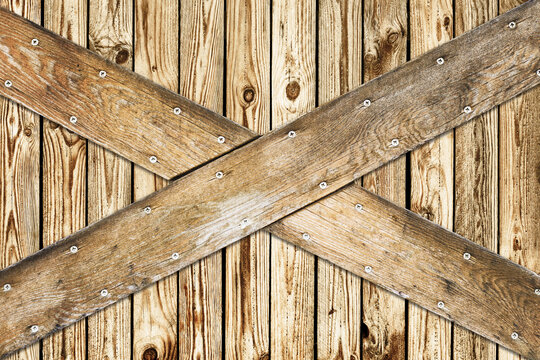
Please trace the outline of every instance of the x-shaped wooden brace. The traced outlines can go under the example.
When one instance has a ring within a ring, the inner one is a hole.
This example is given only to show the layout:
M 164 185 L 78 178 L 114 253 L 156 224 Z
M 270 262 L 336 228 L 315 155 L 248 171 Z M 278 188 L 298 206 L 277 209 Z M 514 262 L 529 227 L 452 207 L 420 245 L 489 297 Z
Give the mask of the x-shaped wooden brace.
M 349 183 L 407 151 L 540 83 L 540 23 L 540 1 L 531 1 L 320 108 L 260 138 L 236 124 L 107 61 L 4 10 L 0 10 L 0 78 L 3 83 L 1 94 L 167 178 L 190 170 L 170 186 L 78 232 L 0 272 L 0 283 L 11 285 L 1 294 L 0 323 L 0 356 L 5 355 L 118 300 L 267 225 L 277 235 L 405 297 L 472 330 L 531 358 L 540 353 L 540 336 L 537 325 L 540 319 L 539 276 L 469 241 Z M 509 29 L 508 22 L 519 24 Z

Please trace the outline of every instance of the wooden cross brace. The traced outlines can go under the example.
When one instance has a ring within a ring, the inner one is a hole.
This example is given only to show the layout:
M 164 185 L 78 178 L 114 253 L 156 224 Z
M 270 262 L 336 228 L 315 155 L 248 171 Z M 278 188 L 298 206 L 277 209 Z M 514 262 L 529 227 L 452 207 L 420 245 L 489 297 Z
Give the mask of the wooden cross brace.
M 540 352 L 540 298 L 534 291 L 540 288 L 540 276 L 359 187 L 351 182 L 402 154 L 539 84 L 540 52 L 540 0 L 531 1 L 305 115 L 286 126 L 258 138 L 248 130 L 180 96 L 166 90 L 2 9 L 0 14 L 0 94 L 7 97 L 166 178 L 183 175 L 167 187 L 1 271 L 0 284 L 6 286 L 0 296 L 0 357 L 86 316 L 266 226 L 273 233 L 457 323 L 528 357 L 537 357 Z M 511 21 L 519 26 L 507 27 Z

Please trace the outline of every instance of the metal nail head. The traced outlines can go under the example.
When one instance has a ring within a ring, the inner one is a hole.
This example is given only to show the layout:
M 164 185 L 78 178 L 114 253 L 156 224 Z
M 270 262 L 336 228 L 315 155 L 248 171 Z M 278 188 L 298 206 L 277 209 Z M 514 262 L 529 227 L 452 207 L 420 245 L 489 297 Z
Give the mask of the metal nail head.
M 444 302 L 440 301 L 439 301 L 437 305 L 438 307 L 442 309 L 442 308 L 446 307 L 445 306 Z
M 99 75 L 101 78 L 105 78 L 107 75 L 106 71 L 103 71 L 103 70 L 99 72 Z
M 31 333 L 37 333 L 39 331 L 39 327 L 36 325 L 32 325 L 30 329 Z
M 304 240 L 308 240 L 310 239 L 310 235 L 308 233 L 304 233 L 303 232 L 302 237 Z
M 78 252 L 78 247 L 76 246 L 71 246 L 70 248 L 70 252 L 74 254 Z
M 537 75 L 540 76 L 540 70 L 539 68 L 536 72 Z
M 76 116 L 71 116 L 70 118 L 70 122 L 73 124 L 77 123 L 78 120 Z
M 4 292 L 6 292 L 10 291 L 12 287 L 11 286 L 8 282 L 7 284 L 4 284 L 3 289 Z
M 100 294 L 103 298 L 104 297 L 108 296 L 109 293 L 107 289 L 102 289 L 104 290 L 101 290 Z
M 363 101 L 363 105 L 366 107 L 369 107 L 371 105 L 371 101 L 368 99 L 367 99 Z
M 171 257 L 173 260 L 178 260 L 180 256 L 179 257 L 179 253 L 173 253 Z
M 441 57 L 436 60 L 438 65 L 443 65 L 445 61 L 444 58 Z
M 472 108 L 469 106 L 465 106 L 467 107 L 464 107 L 463 111 L 468 114 L 469 113 L 473 112 L 472 111 Z
M 363 209 L 363 205 L 359 204 L 357 204 L 356 203 L 355 208 L 357 211 L 362 211 Z
M 39 40 L 35 38 L 31 40 L 31 45 L 36 46 L 39 44 Z
M 149 161 L 153 164 L 157 162 L 157 157 L 155 156 L 150 156 L 149 159 Z
M 397 147 L 399 144 L 399 140 L 397 139 L 392 139 L 391 142 L 391 147 Z
M 321 182 L 319 185 L 321 189 L 326 189 L 327 187 L 327 183 L 325 182 Z
M 470 260 L 471 258 L 471 254 L 467 252 L 466 251 L 463 255 L 463 258 L 466 260 Z
M 535 294 L 540 296 L 540 288 L 536 289 L 535 290 Z
M 173 109 L 174 114 L 179 115 L 180 115 L 182 111 L 181 110 L 179 107 L 177 107 Z
M 289 131 L 288 136 L 289 138 L 293 138 L 297 136 L 296 135 L 295 131 Z
M 13 83 L 9 80 L 6 80 L 5 82 L 5 86 L 9 88 L 12 87 Z
M 223 172 L 219 171 L 215 174 L 216 178 L 220 179 L 223 178 L 224 175 Z
M 511 337 L 513 340 L 517 340 L 519 338 L 519 334 L 517 332 L 513 332 L 511 335 Z
M 241 223 L 241 227 L 242 229 L 246 227 L 247 226 L 249 221 L 247 220 L 249 219 L 243 219 Z
M 371 273 L 373 269 L 372 268 L 371 266 L 365 266 L 365 272 L 370 273 Z
M 143 211 L 147 214 L 150 214 L 151 212 L 151 207 L 147 206 L 148 207 L 145 207 Z
M 513 21 L 509 23 L 508 26 L 511 30 L 512 29 L 516 28 L 516 23 Z
M 217 139 L 218 143 L 222 144 L 225 143 L 225 137 L 223 136 L 219 136 Z

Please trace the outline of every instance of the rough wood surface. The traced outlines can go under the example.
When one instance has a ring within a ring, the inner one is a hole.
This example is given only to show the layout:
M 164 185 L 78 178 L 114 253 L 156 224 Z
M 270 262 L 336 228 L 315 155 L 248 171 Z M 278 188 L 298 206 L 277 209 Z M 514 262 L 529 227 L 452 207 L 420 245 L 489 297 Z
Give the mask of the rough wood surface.
M 407 4 L 400 0 L 372 0 L 364 2 L 364 40 L 365 44 L 364 61 L 364 81 L 368 81 L 393 69 L 406 61 L 407 53 L 407 20 Z M 406 337 L 405 300 L 378 287 L 367 281 L 363 281 L 363 305 L 362 312 L 363 332 L 363 359 L 405 359 L 406 343 Z M 394 161 L 367 175 L 363 179 L 363 187 L 403 207 L 406 205 L 406 156 L 402 156 Z
M 0 98 L 0 268 L 4 268 L 39 250 L 40 244 L 40 170 L 40 121 L 39 116 L 5 98 Z M 0 7 L 6 8 L 39 24 L 41 20 L 41 1 L 33 0 L 0 0 Z M 30 360 L 39 359 L 39 343 L 20 351 L 9 358 L 15 360 Z
M 499 209 L 499 229 L 500 234 L 499 249 L 501 256 L 507 258 L 540 274 L 540 221 L 540 88 L 536 87 L 529 92 L 501 105 L 499 109 Z M 499 347 L 499 360 L 520 360 L 524 358 L 514 352 Z M 499 12 L 502 14 L 519 5 L 520 1 L 514 0 L 499 0 Z M 522 336 L 521 332 L 510 324 L 505 331 L 510 332 L 517 332 L 519 342 Z M 527 307 L 527 310 L 537 314 L 540 310 L 540 304 L 535 307 Z M 540 358 L 540 349 L 538 349 L 530 358 Z M 524 26 L 520 21 L 516 21 L 517 27 Z
M 43 209 L 43 245 L 48 246 L 61 238 L 69 235 L 86 226 L 86 171 L 87 141 L 63 127 L 54 122 L 43 119 L 43 126 L 42 193 Z M 87 40 L 87 4 L 85 0 L 44 0 L 44 26 L 54 32 L 85 47 Z M 58 359 L 62 357 L 82 359 L 86 357 L 86 321 L 81 321 L 43 340 L 42 345 L 42 359 Z M 26 36 L 33 36 L 27 32 Z M 26 72 L 20 71 L 21 75 Z M 53 265 L 51 271 L 55 270 Z M 2 23 L 4 18 L 2 13 Z
M 320 0 L 318 13 L 319 39 L 318 45 L 319 75 L 318 79 L 319 97 L 319 103 L 325 103 L 359 86 L 362 81 L 362 32 L 363 18 L 361 2 L 325 0 Z M 362 284 L 360 278 L 323 259 L 317 259 L 317 327 L 317 359 L 361 359 L 362 299 Z
M 270 131 L 270 0 L 233 0 L 227 2 L 226 61 L 227 66 L 226 75 L 225 103 L 227 117 L 260 134 Z M 269 357 L 269 317 L 271 295 L 269 290 L 270 280 L 270 234 L 264 231 L 260 231 L 226 248 L 225 287 L 225 342 L 224 346 L 226 359 L 265 359 Z
M 166 178 L 171 178 L 219 155 L 241 144 L 251 133 L 246 129 L 158 85 L 56 35 L 25 21 L 2 8 L 0 27 L 2 50 L 0 58 L 0 75 L 3 84 L 8 77 L 14 83 L 9 95 L 3 85 L 0 89 L 0 94 L 16 101 L 116 153 L 120 154 L 151 171 Z M 73 17 L 81 16 L 87 11 L 85 6 L 82 10 L 72 9 Z M 59 9 L 48 6 L 49 13 L 59 17 Z M 39 46 L 31 46 L 32 38 L 38 38 Z M 67 26 L 69 22 L 59 20 L 55 25 L 63 24 Z M 77 117 L 76 123 L 69 122 L 72 115 Z M 225 143 L 218 142 L 218 136 L 224 136 Z M 99 76 L 101 70 L 106 71 L 105 79 Z M 177 106 L 182 112 L 178 115 L 173 112 Z M 54 0 L 68 7 L 69 2 Z M 155 162 L 149 161 L 152 156 L 157 157 Z M 70 33 L 59 33 L 68 36 L 74 36 Z M 197 83 L 198 88 L 202 89 L 202 83 Z M 23 66 L 27 71 L 18 71 Z M 133 88 L 126 84 L 137 84 Z M 109 136 L 112 131 L 116 136 Z
M 135 4 L 135 43 L 134 66 L 136 72 L 170 90 L 175 92 L 179 89 L 178 72 L 179 59 L 178 48 L 179 11 L 177 2 L 169 0 L 165 1 L 137 0 Z M 178 297 L 178 286 L 177 275 L 174 274 L 133 295 L 133 343 L 132 350 L 134 359 L 177 359 L 178 340 L 177 331 Z M 167 181 L 136 165 L 133 174 L 134 200 L 139 200 L 167 185 Z
M 455 201 L 454 208 L 454 231 L 459 234 L 497 253 L 498 217 L 497 195 L 498 131 L 498 112 L 496 108 L 478 117 L 474 121 L 455 129 L 455 143 L 454 194 Z M 457 0 L 455 4 L 455 30 L 457 36 L 493 18 L 497 15 L 497 0 Z M 453 359 L 472 359 L 485 360 L 496 359 L 496 345 L 489 341 L 459 326 L 454 326 L 453 337 Z
M 316 0 L 273 0 L 272 6 L 272 128 L 279 128 L 311 110 L 315 107 L 316 80 L 315 76 L 316 28 Z M 273 359 L 314 358 L 315 276 L 315 259 L 313 255 L 273 235 L 271 247 L 271 320 L 270 325 L 271 339 L 270 353 Z M 284 163 L 289 159 L 278 149 L 267 148 L 261 151 L 273 156 L 273 161 Z M 253 156 L 264 162 L 259 151 Z M 257 215 L 251 214 L 245 216 L 250 220 Z M 283 188 L 283 194 L 293 195 Z M 279 141 L 287 138 L 287 132 Z
M 411 210 L 432 221 L 452 231 L 453 226 L 454 164 L 454 135 L 452 130 L 410 153 L 410 167 L 411 185 L 410 206 Z M 426 6 L 424 0 L 412 0 L 410 6 L 411 58 L 415 58 L 449 40 L 453 37 L 453 0 L 438 0 L 430 1 L 430 6 Z M 429 312 L 414 304 L 409 304 L 408 319 L 408 358 L 415 359 L 428 358 L 446 360 L 451 360 L 452 324 L 441 317 Z M 440 88 L 441 95 L 445 95 L 445 90 Z
M 92 223 L 128 205 L 131 201 L 131 173 L 132 167 L 130 162 L 89 141 L 87 150 L 88 162 L 88 174 L 87 201 L 88 222 Z M 90 1 L 89 12 L 88 31 L 89 49 L 96 53 L 129 69 L 132 69 L 132 41 L 133 15 L 132 2 L 127 0 L 100 0 Z M 89 317 L 88 322 L 87 335 L 88 359 L 128 359 L 131 355 L 131 300 L 127 298 Z
M 69 245 L 69 243 L 85 236 L 87 243 L 93 239 L 94 241 L 103 242 L 108 238 L 116 238 L 116 233 L 109 231 L 112 227 L 120 230 L 123 235 L 125 233 L 124 224 L 128 224 L 135 220 L 142 230 L 141 239 L 148 239 L 155 236 L 159 236 L 159 232 L 167 231 L 166 229 L 174 228 L 171 223 L 171 227 L 166 226 L 168 221 L 173 221 L 178 226 L 187 226 L 196 227 L 197 223 L 201 224 L 204 220 L 193 218 L 191 223 L 181 223 L 178 225 L 178 217 L 173 216 L 176 213 L 181 213 L 183 207 L 167 207 L 166 204 L 170 202 L 188 204 L 188 200 L 195 201 L 194 197 L 196 189 L 191 190 L 190 186 L 196 186 L 189 182 L 192 177 L 203 177 L 209 179 L 207 184 L 203 183 L 198 184 L 202 189 L 196 190 L 201 192 L 206 196 L 217 197 L 224 196 L 224 199 L 229 198 L 225 192 L 235 190 L 230 187 L 225 186 L 227 190 L 218 194 L 210 189 L 213 186 L 219 187 L 218 185 L 222 184 L 228 181 L 238 181 L 238 176 L 242 175 L 233 171 L 224 177 L 221 182 L 216 182 L 213 177 L 216 169 L 212 167 L 228 163 L 229 159 L 233 159 L 237 157 L 245 158 L 242 154 L 248 154 L 252 151 L 251 148 L 259 148 L 259 152 L 264 156 L 269 157 L 267 150 L 274 156 L 274 154 L 287 154 L 286 149 L 282 151 L 275 151 L 277 147 L 291 147 L 291 139 L 287 138 L 287 133 L 291 128 L 285 128 L 266 136 L 262 139 L 256 141 L 240 150 L 234 152 L 213 163 L 194 172 L 172 185 L 171 189 L 182 189 L 182 191 L 175 192 L 173 191 L 162 191 L 145 200 L 150 201 L 158 201 L 155 203 L 162 203 L 165 207 L 161 208 L 161 211 L 152 211 L 150 216 L 143 215 L 141 204 L 136 204 L 122 211 L 116 215 L 103 221 L 98 225 L 93 226 L 69 238 L 56 246 L 51 247 L 42 252 L 40 256 L 36 256 L 29 258 L 15 266 L 9 268 L 0 274 L 8 280 L 13 276 L 22 276 L 17 278 L 22 281 L 24 277 L 24 271 L 18 273 L 17 269 L 24 269 L 25 264 L 36 264 L 43 261 L 53 261 L 57 264 L 63 261 L 69 263 L 73 257 L 66 257 L 64 252 L 68 249 L 61 247 Z M 337 106 L 331 108 L 327 106 L 293 123 L 292 124 L 299 135 L 302 131 L 302 135 L 307 137 L 308 142 L 314 140 L 316 144 L 321 144 L 316 148 L 314 153 L 307 154 L 302 150 L 302 145 L 307 148 L 306 137 L 301 142 L 302 137 L 297 135 L 294 145 L 294 149 L 305 155 L 304 160 L 308 156 L 318 160 L 315 162 L 320 162 L 321 158 L 325 158 L 329 156 L 326 150 L 328 146 L 335 146 L 339 148 L 344 145 L 339 141 L 350 137 L 344 136 L 339 139 L 329 139 L 328 133 L 319 131 L 321 124 L 325 124 L 332 129 L 343 130 L 354 128 L 357 123 L 354 116 L 350 116 L 352 104 L 347 102 L 356 96 L 361 99 L 365 98 L 366 94 L 373 94 L 376 87 L 379 87 L 383 94 L 387 78 L 401 79 L 407 83 L 409 82 L 408 76 L 413 77 L 417 85 L 428 78 L 431 80 L 437 80 L 437 76 L 441 76 L 438 71 L 434 71 L 432 66 L 428 66 L 437 58 L 437 51 L 448 51 L 447 47 L 443 47 L 436 50 L 436 52 L 423 57 L 419 60 L 411 62 L 408 66 L 416 66 L 419 70 L 406 74 L 407 66 L 401 68 L 397 71 L 391 73 L 376 80 L 344 97 L 337 101 Z M 530 70 L 538 66 L 535 56 L 516 56 L 516 59 L 512 58 L 507 69 L 503 64 L 498 64 L 497 71 L 498 76 L 494 77 L 501 82 L 495 81 L 495 86 L 494 91 L 486 100 L 486 87 L 480 87 L 476 89 L 475 97 L 471 100 L 474 109 L 478 112 L 484 111 L 495 103 L 502 101 L 507 96 L 512 96 L 512 94 L 523 90 L 532 86 L 538 81 L 535 74 Z M 225 244 L 238 238 L 250 231 L 261 226 L 258 219 L 252 223 L 248 221 L 247 227 L 243 231 L 237 226 L 233 226 L 230 232 L 218 232 L 218 235 L 211 237 L 215 243 L 197 244 L 191 244 L 191 246 L 200 247 L 189 252 L 189 256 L 181 259 L 186 262 L 181 262 L 174 264 L 169 259 L 164 259 L 162 264 L 156 264 L 156 258 L 149 257 L 144 259 L 150 263 L 149 267 L 144 267 L 143 264 L 138 264 L 137 268 L 127 269 L 125 276 L 136 276 L 141 281 L 132 286 L 128 286 L 134 284 L 125 284 L 124 293 L 135 291 L 149 281 L 156 279 L 157 276 L 163 276 L 155 274 L 156 266 L 160 269 L 166 271 L 171 271 L 171 269 L 180 267 L 187 262 L 196 260 L 201 253 L 201 250 L 210 251 L 225 245 Z M 487 38 L 483 36 L 476 38 L 470 39 L 471 35 L 487 35 L 484 32 L 491 30 L 505 29 L 509 18 L 499 18 L 489 26 L 481 27 L 474 32 L 455 41 L 449 44 L 449 46 L 457 46 L 459 49 L 464 47 L 475 50 L 475 46 L 480 47 L 480 52 L 473 51 L 472 54 L 478 56 L 482 55 L 482 59 L 471 59 L 471 53 L 467 53 L 467 60 L 473 60 L 473 64 L 485 66 L 489 69 L 489 57 L 485 54 L 492 54 L 493 51 L 503 51 L 496 46 L 490 46 L 484 42 Z M 428 116 L 412 116 L 412 120 L 405 123 L 412 125 L 411 129 L 415 129 L 414 136 L 415 141 L 409 144 L 409 146 L 414 146 L 434 135 L 428 125 L 422 125 L 422 120 L 426 121 L 429 120 L 433 121 L 437 119 L 446 118 L 450 118 L 445 111 L 450 112 L 455 108 L 456 99 L 448 96 L 443 99 L 430 102 L 430 108 L 437 107 L 436 111 L 427 113 Z M 127 244 L 125 242 L 118 245 L 117 251 L 128 254 L 128 258 L 116 259 L 121 265 L 129 264 L 129 254 L 135 254 L 140 246 L 148 250 L 157 252 L 153 255 L 159 257 L 163 256 L 165 249 L 170 248 L 171 243 L 167 243 L 168 239 L 172 239 L 166 235 L 161 237 L 164 241 L 157 243 L 164 248 L 157 248 L 156 243 L 151 249 L 147 249 L 144 246 L 145 241 Z M 510 38 L 513 36 L 518 36 L 516 31 L 509 32 L 501 31 L 499 38 L 500 42 L 497 44 L 512 44 L 512 46 L 530 46 L 532 50 L 528 51 L 524 50 L 518 51 L 518 55 L 528 54 L 537 50 L 536 44 L 532 37 L 521 37 L 519 41 Z M 102 298 L 98 295 L 84 306 L 80 305 L 76 311 L 82 311 L 79 315 L 71 313 L 70 314 L 64 313 L 66 316 L 58 320 L 70 322 L 73 319 L 84 314 L 84 309 L 90 311 L 113 301 L 113 297 Z M 464 65 L 463 53 L 461 59 L 462 63 L 459 62 L 460 59 L 459 52 L 449 52 L 452 56 L 454 63 L 450 62 L 445 70 L 450 71 L 455 76 L 467 71 L 467 65 Z M 298 186 L 307 175 L 309 179 L 309 169 L 300 169 L 284 169 L 287 174 L 287 179 L 294 179 L 294 186 L 298 189 L 306 189 L 306 187 Z M 231 221 L 233 221 L 231 225 L 238 224 L 245 214 L 253 214 L 250 212 L 260 206 L 260 194 L 254 198 L 257 198 L 257 204 L 247 204 L 252 206 L 245 206 L 236 209 L 237 218 L 232 218 Z M 364 163 L 353 177 L 362 175 L 362 171 L 367 171 L 376 166 L 388 158 L 385 153 L 381 155 L 383 160 L 377 160 L 375 156 L 370 158 L 374 163 Z M 339 186 L 348 180 L 338 177 L 341 172 L 345 173 L 344 167 L 331 174 L 337 176 L 329 181 L 329 187 L 323 193 L 332 189 L 333 185 Z M 271 162 L 261 164 L 259 159 L 256 161 L 247 159 L 243 162 L 248 164 L 250 169 L 267 166 L 274 166 L 278 167 L 282 164 L 278 161 L 273 163 Z M 317 126 L 308 126 L 309 121 L 318 120 L 318 115 L 329 109 L 332 111 L 331 116 L 318 123 Z M 534 32 L 534 25 L 538 25 L 527 16 L 519 18 L 523 25 L 529 25 L 522 28 L 528 29 Z M 454 126 L 465 120 L 465 116 L 460 116 L 437 130 L 442 131 Z M 518 345 L 527 350 L 527 342 L 524 341 L 519 344 L 508 340 L 508 336 L 502 336 L 499 342 L 507 342 L 512 348 Z M 102 264 L 107 265 L 106 259 L 102 259 L 94 251 L 89 254 L 84 254 L 95 259 L 95 264 Z M 382 97 L 376 100 L 382 105 L 388 100 L 393 101 L 394 106 L 401 103 L 395 99 L 388 99 L 396 96 L 395 93 L 386 97 Z M 414 92 L 415 87 L 411 86 L 406 89 L 411 102 L 419 100 Z M 154 222 L 148 219 L 155 219 L 155 217 L 163 218 L 163 223 L 164 227 L 156 228 L 150 224 Z M 289 206 L 286 210 L 278 203 L 276 207 L 277 213 L 272 213 L 272 216 L 281 216 L 280 212 L 294 211 Z M 322 192 L 317 186 L 319 180 L 311 178 L 308 190 L 315 188 L 316 192 Z M 62 299 L 62 295 L 58 293 L 59 289 L 55 285 L 51 288 L 57 294 L 47 300 L 54 300 L 58 301 Z M 345 153 L 351 154 L 350 158 L 366 160 L 354 153 L 354 148 L 348 147 Z M 5 297 L 5 301 L 15 301 L 17 291 L 15 290 L 8 293 Z M 518 82 L 523 87 L 517 88 L 511 86 L 510 80 L 521 75 L 521 77 Z M 272 185 L 275 180 L 268 176 L 264 179 L 265 189 Z M 189 198 L 184 202 L 178 202 L 170 198 L 172 194 L 176 199 L 183 194 Z M 56 275 L 74 276 L 78 278 L 76 272 L 68 272 L 58 271 Z M 415 107 L 414 104 L 406 103 L 408 109 L 412 108 L 422 113 L 422 107 Z M 94 279 L 89 287 L 99 287 L 104 284 Z M 533 2 L 513 12 L 511 16 L 517 16 L 516 12 L 523 9 L 528 6 L 539 6 Z M 190 211 L 190 217 L 205 210 L 199 207 L 199 209 L 194 208 L 195 211 Z M 32 319 L 32 314 L 27 311 L 22 311 L 28 321 Z M 382 108 L 388 111 L 400 111 L 390 106 L 382 106 Z M 387 129 L 381 126 L 381 134 L 389 134 Z M 109 278 L 100 280 L 107 281 L 112 281 L 123 277 L 121 276 L 113 279 Z M 511 68 L 510 72 L 514 76 L 507 79 L 508 68 Z M 395 149 L 395 153 L 390 154 L 396 156 L 403 149 Z M 242 203 L 246 198 L 250 194 L 242 193 Z M 43 280 L 52 279 L 45 276 L 50 274 L 41 273 L 40 276 L 44 276 Z M 347 122 L 343 118 L 338 115 L 341 114 L 347 114 Z M 117 274 L 121 275 L 122 267 L 117 267 Z M 297 198 L 292 199 L 287 199 L 287 206 Z M 206 209 L 214 210 L 211 202 Z M 60 250 L 63 254 L 59 256 L 53 253 Z M 183 239 L 190 238 L 189 234 L 184 233 Z M 45 326 L 41 331 L 45 332 L 51 329 Z M 229 205 L 235 206 L 240 203 L 229 202 Z M 122 293 L 122 289 L 117 287 L 117 294 Z M 481 76 L 485 75 L 481 70 L 476 76 Z M 42 305 L 48 304 L 52 305 L 49 301 L 43 301 Z M 271 138 L 278 138 L 283 140 L 277 142 Z M 365 115 L 368 111 L 365 108 L 361 113 Z M 10 335 L 16 335 L 17 331 L 9 332 Z M 98 233 L 98 237 L 92 236 L 92 233 Z M 172 234 L 168 233 L 169 236 L 175 236 L 180 233 Z M 411 124 L 410 121 L 415 121 L 417 126 Z M 25 323 L 20 321 L 17 324 L 21 326 Z M 332 163 L 340 160 L 332 158 Z M 26 342 L 31 337 L 27 333 Z M 260 151 L 261 147 L 265 149 L 265 153 Z M 505 96 L 500 95 L 497 91 L 501 91 Z M 230 233 L 234 233 L 233 238 L 229 237 Z M 392 85 L 396 85 L 396 81 L 391 81 Z M 453 85 L 459 87 L 459 81 Z M 42 316 L 48 314 L 44 312 L 39 315 Z M 274 172 L 268 172 L 264 175 L 272 174 Z M 178 247 L 178 239 L 174 242 Z M 142 270 L 149 271 L 150 273 L 141 272 Z M 377 104 L 373 103 L 371 110 Z M 205 245 L 212 247 L 212 249 L 208 249 Z M 327 135 L 322 139 L 320 135 Z M 310 165 L 313 161 L 306 161 Z M 440 114 L 441 118 L 434 117 Z M 253 187 L 253 184 L 249 184 L 248 187 Z M 166 212 L 169 216 L 163 217 Z M 186 246 L 190 247 L 189 240 Z M 504 37 L 510 37 L 509 41 Z M 391 115 L 388 119 L 394 119 Z M 269 213 L 263 213 L 264 217 Z M 32 309 L 36 309 L 35 303 Z M 485 100 L 485 102 L 479 102 L 477 101 Z M 273 148 L 268 150 L 267 146 Z M 45 284 L 48 282 L 44 281 L 41 283 Z M 352 131 L 356 134 L 359 131 Z M 348 168 L 345 162 L 345 169 Z M 275 195 L 283 200 L 279 195 Z M 195 235 L 195 230 L 191 235 Z M 90 261 L 88 263 L 92 264 L 94 262 Z M 321 196 L 316 194 L 314 197 Z M 23 337 L 22 342 L 26 341 Z M 478 71 L 483 69 L 474 69 Z M 124 218 L 123 215 L 129 215 Z M 128 245 L 128 251 L 125 250 Z M 451 90 L 449 93 L 454 94 Z M 148 224 L 149 228 L 144 224 Z M 11 324 L 8 320 L 7 324 Z M 439 82 L 435 81 L 436 85 Z M 398 91 L 397 95 L 401 94 Z M 402 115 L 399 120 L 402 120 Z M 255 190 L 258 190 L 257 185 Z M 306 194 L 301 195 L 306 197 Z M 71 305 L 67 304 L 68 308 Z M 470 81 L 474 79 L 467 79 Z M 145 273 L 147 277 L 145 280 Z M 532 65 L 528 62 L 532 62 Z
M 223 113 L 224 47 L 224 2 L 220 0 L 183 0 L 180 5 L 181 24 L 180 65 L 180 93 L 189 99 L 216 112 Z M 180 297 L 179 302 L 179 357 L 187 359 L 222 359 L 222 296 L 222 253 L 217 252 L 190 266 L 179 274 Z

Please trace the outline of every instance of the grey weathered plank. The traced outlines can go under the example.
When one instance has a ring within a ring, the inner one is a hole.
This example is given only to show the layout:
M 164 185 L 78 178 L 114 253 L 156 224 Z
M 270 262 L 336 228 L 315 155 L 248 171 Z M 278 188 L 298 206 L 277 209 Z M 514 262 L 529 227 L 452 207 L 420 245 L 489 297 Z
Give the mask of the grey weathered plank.
M 0 310 L 1 352 L 5 353 L 77 318 L 106 305 L 183 266 L 315 200 L 407 150 L 538 83 L 535 71 L 538 66 L 537 24 L 538 2 L 532 2 L 394 71 L 270 134 L 185 176 L 165 190 L 155 194 L 23 261 L 1 272 L 0 278 L 18 285 L 2 296 L 8 305 Z M 519 343 L 513 342 L 506 334 L 497 334 L 499 342 L 525 353 L 534 353 L 535 342 L 528 340 L 525 329 Z M 387 149 L 386 135 L 393 139 L 392 123 L 400 123 L 402 147 Z M 460 101 L 463 90 L 472 89 L 469 100 L 474 110 L 472 114 L 459 115 L 461 109 L 467 102 Z M 369 109 L 358 106 L 358 100 L 374 94 L 376 89 L 379 95 Z M 521 33 L 507 30 L 506 24 L 511 17 L 521 23 Z M 34 280 L 41 284 L 42 297 L 35 291 L 20 295 Z M 442 52 L 447 58 L 447 67 L 438 67 L 433 65 Z M 35 336 L 30 334 L 29 327 L 36 320 L 42 327 Z M 169 254 L 174 249 L 182 253 L 180 261 L 172 261 Z M 32 279 L 24 277 L 35 266 L 42 270 Z M 69 245 L 79 243 L 79 253 L 69 256 Z M 449 96 L 443 97 L 430 89 L 443 86 Z M 94 279 L 85 279 L 90 264 L 94 267 Z M 156 207 L 148 216 L 142 210 L 148 203 Z M 328 188 L 322 191 L 317 185 L 322 178 L 328 182 Z M 107 285 L 111 295 L 102 298 L 98 293 Z M 214 177 L 215 171 L 224 171 L 226 176 L 218 181 Z M 495 44 L 488 38 L 493 31 L 500 34 Z M 292 152 L 299 156 L 297 163 L 286 160 Z M 251 219 L 243 230 L 239 225 L 245 216 Z M 296 138 L 288 138 L 287 134 L 293 128 L 297 133 Z M 131 241 L 117 241 L 125 233 Z M 533 276 L 521 267 L 518 279 L 525 273 Z M 524 298 L 534 302 L 526 293 L 518 292 Z M 450 84 L 445 81 L 450 74 L 454 77 Z M 334 244 L 342 255 L 348 252 Z M 382 138 L 384 149 L 376 148 Z M 137 233 L 128 230 L 135 223 Z M 520 326 L 530 326 L 526 318 Z M 321 176 L 325 168 L 334 169 Z M 69 290 L 76 286 L 78 290 L 75 294 Z M 467 55 L 457 49 L 468 49 Z M 80 267 L 76 266 L 77 259 L 82 260 Z M 360 145 L 354 141 L 364 139 Z M 372 143 L 365 143 L 371 137 Z

